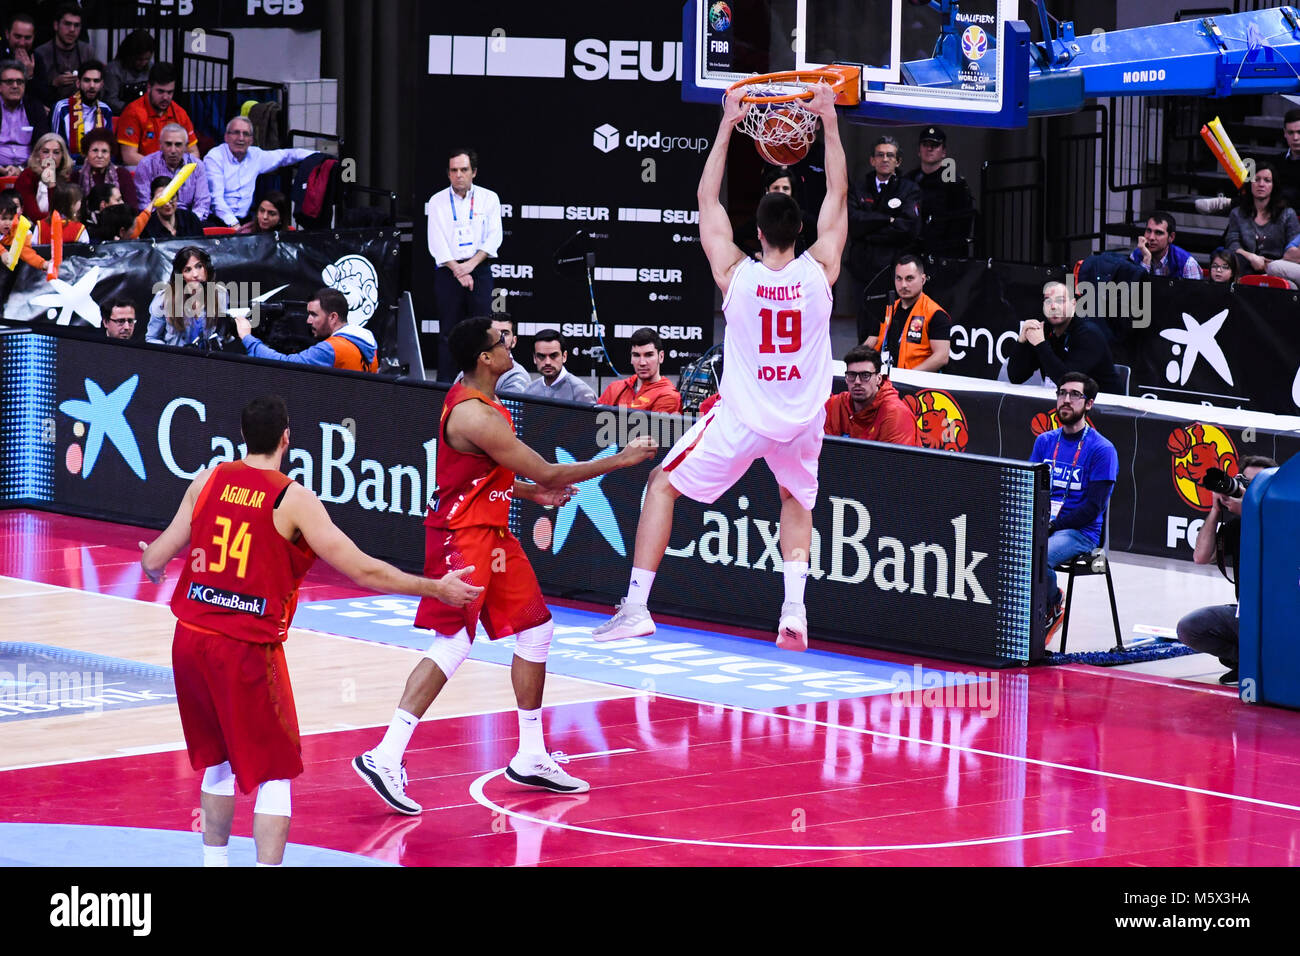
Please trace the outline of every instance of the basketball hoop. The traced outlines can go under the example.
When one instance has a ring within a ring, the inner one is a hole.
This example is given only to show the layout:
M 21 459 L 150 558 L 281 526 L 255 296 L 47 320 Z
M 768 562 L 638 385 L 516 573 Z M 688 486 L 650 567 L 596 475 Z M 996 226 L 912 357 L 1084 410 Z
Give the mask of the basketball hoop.
M 761 74 L 738 81 L 728 88 L 727 95 L 742 87 L 745 91 L 742 101 L 751 106 L 736 127 L 752 138 L 760 155 L 772 165 L 787 166 L 798 162 L 806 155 L 814 137 L 818 117 L 806 107 L 818 83 L 825 82 L 836 91 L 836 106 L 852 106 L 858 103 L 859 68 L 838 64 L 822 69 Z

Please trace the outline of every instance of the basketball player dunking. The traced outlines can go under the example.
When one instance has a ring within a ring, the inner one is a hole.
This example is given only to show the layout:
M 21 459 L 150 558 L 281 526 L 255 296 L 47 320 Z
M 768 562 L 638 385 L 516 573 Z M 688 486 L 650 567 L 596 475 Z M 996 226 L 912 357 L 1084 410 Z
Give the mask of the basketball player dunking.
M 750 106 L 741 102 L 743 88 L 726 96 L 722 121 L 698 188 L 701 242 L 721 293 L 726 326 L 721 400 L 679 440 L 650 476 L 638 527 L 629 589 L 615 616 L 592 631 L 597 642 L 653 634 L 656 628 L 646 606 L 655 575 L 670 539 L 675 501 L 681 495 L 710 504 L 731 487 L 758 457 L 764 459 L 778 482 L 781 501 L 780 533 L 785 593 L 776 642 L 782 649 L 805 650 L 808 630 L 804 599 L 826 398 L 831 393 L 833 375 L 830 324 L 832 293 L 847 235 L 847 169 L 830 86 L 819 84 L 807 107 L 821 118 L 825 131 L 826 196 L 818 215 L 818 242 L 797 258 L 793 248 L 800 228 L 800 210 L 789 194 L 768 192 L 758 204 L 757 219 L 762 261 L 752 260 L 733 243 L 733 229 L 719 196 L 731 132 Z

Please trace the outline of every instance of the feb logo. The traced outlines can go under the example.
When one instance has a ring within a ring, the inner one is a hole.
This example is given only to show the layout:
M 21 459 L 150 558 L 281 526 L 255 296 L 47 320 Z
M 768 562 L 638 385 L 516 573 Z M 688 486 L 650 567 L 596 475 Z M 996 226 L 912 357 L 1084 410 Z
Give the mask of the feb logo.
M 963 411 L 951 395 L 943 391 L 926 389 L 905 397 L 904 401 L 916 419 L 923 447 L 960 452 L 966 449 L 969 438 L 968 427 Z
M 988 51 L 988 40 L 986 32 L 980 27 L 976 25 L 971 25 L 964 30 L 961 37 L 961 46 L 963 55 L 969 60 L 978 62 Z
M 714 2 L 709 9 L 709 20 L 711 28 L 715 31 L 721 32 L 727 30 L 731 26 L 732 18 L 731 10 L 728 4 L 724 2 Z
M 1176 428 L 1167 439 L 1167 447 L 1172 456 L 1171 466 L 1173 482 L 1180 498 L 1195 510 L 1209 512 L 1214 495 L 1201 485 L 1207 471 L 1213 468 L 1219 469 L 1231 476 L 1238 473 L 1238 452 L 1230 437 L 1218 427 L 1197 422 L 1189 426 Z

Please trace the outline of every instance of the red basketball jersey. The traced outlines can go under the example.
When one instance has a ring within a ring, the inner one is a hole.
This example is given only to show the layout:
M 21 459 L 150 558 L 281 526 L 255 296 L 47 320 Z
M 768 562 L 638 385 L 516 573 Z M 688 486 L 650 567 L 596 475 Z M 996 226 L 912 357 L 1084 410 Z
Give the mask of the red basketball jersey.
M 451 529 L 480 525 L 507 528 L 515 474 L 484 455 L 463 453 L 454 449 L 446 439 L 446 423 L 451 412 L 456 406 L 465 401 L 483 401 L 499 412 L 513 429 L 513 422 L 508 410 L 498 402 L 488 398 L 478 391 L 459 382 L 454 384 L 444 400 L 439 429 L 439 444 L 437 450 L 435 504 L 431 506 L 425 521 L 427 527 Z
M 316 557 L 305 541 L 287 542 L 274 525 L 274 508 L 291 480 L 278 471 L 255 468 L 241 461 L 218 465 L 201 491 L 191 519 L 191 550 L 170 604 L 175 615 L 184 623 L 252 643 L 275 643 L 284 641 L 296 607 L 299 585 Z

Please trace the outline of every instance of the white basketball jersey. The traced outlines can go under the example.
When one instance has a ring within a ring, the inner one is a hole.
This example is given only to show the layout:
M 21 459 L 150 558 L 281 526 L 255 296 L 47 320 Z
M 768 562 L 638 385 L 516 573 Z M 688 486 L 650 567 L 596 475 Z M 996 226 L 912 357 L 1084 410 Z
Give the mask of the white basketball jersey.
M 735 268 L 723 305 L 726 327 L 724 342 L 724 372 L 719 392 L 733 414 L 754 432 L 777 441 L 790 441 L 820 417 L 833 385 L 832 349 L 829 325 L 832 309 L 832 294 L 821 265 L 806 251 L 779 271 L 772 271 L 757 260 L 746 259 Z

